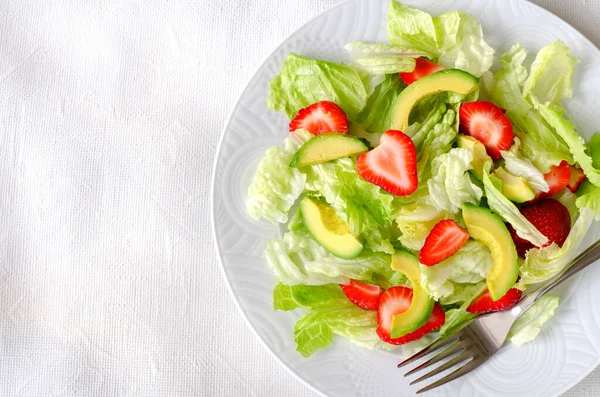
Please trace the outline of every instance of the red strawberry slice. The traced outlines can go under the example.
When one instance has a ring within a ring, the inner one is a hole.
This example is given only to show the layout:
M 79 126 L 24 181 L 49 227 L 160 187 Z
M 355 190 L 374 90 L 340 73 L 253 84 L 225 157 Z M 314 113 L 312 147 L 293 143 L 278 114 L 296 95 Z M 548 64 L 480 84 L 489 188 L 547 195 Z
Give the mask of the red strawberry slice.
M 394 195 L 403 196 L 409 195 L 417 189 L 418 184 L 416 162 L 416 150 L 413 141 L 406 135 L 400 131 L 394 130 L 389 130 L 381 137 L 380 144 L 374 149 L 359 156 L 357 160 L 357 171 L 364 179 L 380 187 L 384 190 Z
M 300 110 L 294 119 L 289 123 L 290 133 L 298 129 L 303 129 L 307 130 L 313 134 L 318 135 L 329 132 L 348 133 L 348 122 L 345 112 L 336 104 L 329 101 L 320 101 Z
M 350 279 L 350 284 L 339 284 L 348 299 L 357 306 L 365 310 L 377 310 L 379 305 L 379 301 L 382 289 L 377 285 L 369 284 Z
M 520 299 L 522 294 L 521 290 L 512 287 L 509 291 L 497 301 L 493 301 L 488 290 L 474 301 L 467 309 L 467 312 L 479 314 L 498 311 L 506 310 L 514 306 Z
M 425 58 L 417 58 L 415 67 L 414 71 L 410 72 L 399 73 L 400 77 L 406 85 L 409 85 L 417 80 L 427 76 L 431 74 L 444 69 L 444 67 L 434 63 Z
M 527 240 L 524 239 L 518 236 L 515 230 L 511 225 L 507 223 L 506 225 L 515 244 L 517 252 L 520 257 L 525 258 L 526 252 L 530 249 L 534 248 L 533 244 Z
M 574 166 L 570 166 L 570 180 L 567 186 L 571 192 L 575 193 L 586 178 L 586 177 L 582 169 L 578 167 Z
M 455 254 L 469 239 L 469 235 L 465 229 L 460 226 L 452 219 L 443 220 L 436 224 L 430 232 L 425 241 L 424 245 L 419 254 L 419 262 L 427 266 L 433 266 Z
M 459 111 L 460 123 L 460 130 L 465 134 L 472 136 L 484 144 L 487 152 L 494 161 L 501 158 L 501 152 L 509 149 L 513 142 L 513 128 L 510 121 L 500 108 L 489 102 L 481 101 L 467 103 L 461 106 Z
M 442 308 L 436 303 L 434 306 L 431 316 L 425 324 L 416 330 L 399 338 L 391 338 L 390 334 L 391 332 L 392 319 L 394 315 L 399 314 L 405 311 L 409 308 L 412 301 L 413 294 L 411 289 L 400 286 L 395 286 L 387 290 L 381 295 L 378 312 L 378 324 L 377 333 L 380 338 L 385 342 L 396 345 L 405 344 L 421 338 L 427 334 L 441 328 L 445 322 L 445 314 Z
M 568 163 L 564 160 L 557 166 L 552 166 L 548 173 L 544 174 L 544 178 L 546 182 L 550 188 L 548 192 L 541 192 L 537 195 L 535 200 L 541 198 L 550 197 L 567 187 L 571 180 L 571 169 Z

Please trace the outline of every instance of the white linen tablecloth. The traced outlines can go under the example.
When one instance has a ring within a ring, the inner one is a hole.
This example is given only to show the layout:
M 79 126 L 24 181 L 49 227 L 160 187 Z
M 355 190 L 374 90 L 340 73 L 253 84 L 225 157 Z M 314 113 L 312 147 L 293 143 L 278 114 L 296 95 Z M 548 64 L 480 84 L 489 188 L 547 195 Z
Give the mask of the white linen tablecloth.
M 262 61 L 288 35 L 318 13 L 336 4 L 341 0 L 150 0 L 5 0 L 0 2 L 0 214 L 3 224 L 0 235 L 0 396 L 316 396 L 313 392 L 287 373 L 263 348 L 238 313 L 221 276 L 211 238 L 209 210 L 211 167 L 221 129 L 239 94 Z M 534 1 L 562 17 L 600 45 L 600 0 L 538 0 Z M 600 396 L 600 369 L 566 394 L 571 397 Z

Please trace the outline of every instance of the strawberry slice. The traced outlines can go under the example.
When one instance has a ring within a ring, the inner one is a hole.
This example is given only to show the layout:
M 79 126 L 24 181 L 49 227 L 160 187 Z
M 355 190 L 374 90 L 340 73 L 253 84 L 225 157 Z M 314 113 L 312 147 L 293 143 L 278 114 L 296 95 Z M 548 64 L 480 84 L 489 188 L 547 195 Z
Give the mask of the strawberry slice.
M 460 226 L 454 221 L 450 219 L 446 219 L 441 221 L 435 225 L 428 235 L 420 252 L 419 257 L 419 262 L 427 266 L 433 266 L 450 257 L 456 253 L 469 239 L 469 235 L 465 229 Z
M 567 187 L 571 180 L 571 169 L 568 163 L 564 160 L 557 166 L 552 166 L 548 173 L 544 174 L 544 179 L 551 189 L 547 192 L 536 195 L 536 199 L 545 197 L 549 197 L 557 193 L 563 189 Z
M 460 125 L 460 130 L 465 134 L 472 136 L 484 144 L 487 152 L 494 161 L 501 158 L 501 152 L 509 149 L 513 142 L 513 127 L 508 117 L 504 114 L 502 109 L 489 102 L 484 101 L 468 102 L 461 106 L 459 111 Z
M 350 280 L 350 284 L 339 284 L 348 299 L 357 306 L 365 310 L 377 310 L 379 305 L 379 301 L 382 289 L 377 285 L 369 284 L 354 280 Z
M 570 166 L 570 178 L 569 182 L 567 186 L 571 192 L 575 193 L 586 178 L 586 177 L 582 169 L 578 167 L 574 166 Z
M 474 301 L 466 310 L 471 313 L 481 314 L 491 312 L 506 310 L 512 307 L 521 299 L 522 291 L 516 288 L 511 288 L 503 297 L 496 301 L 493 301 L 488 290 Z
M 417 58 L 416 60 L 415 69 L 411 72 L 399 73 L 400 77 L 406 85 L 409 85 L 417 80 L 427 76 L 431 74 L 444 69 L 445 68 L 430 61 L 426 58 Z
M 359 156 L 357 160 L 357 171 L 364 179 L 380 187 L 384 190 L 394 195 L 403 196 L 409 195 L 417 189 L 418 184 L 416 162 L 416 150 L 413 141 L 406 135 L 400 131 L 394 130 L 389 130 L 381 137 L 380 144 L 374 149 Z
M 549 239 L 548 243 L 543 246 L 548 246 L 553 242 L 562 247 L 570 232 L 571 224 L 570 214 L 565 206 L 556 200 L 552 199 L 543 199 L 543 200 L 525 205 L 520 211 L 522 215 L 540 231 L 544 235 Z M 524 258 L 526 251 L 535 247 L 530 242 L 520 238 L 512 228 L 509 228 L 517 249 L 518 254 Z
M 335 132 L 347 134 L 349 129 L 346 115 L 342 109 L 336 104 L 330 101 L 320 101 L 300 110 L 294 119 L 289 123 L 290 132 L 300 129 L 306 129 L 314 135 L 318 135 L 330 132 Z
M 406 287 L 396 286 L 385 291 L 380 298 L 378 313 L 378 327 L 376 332 L 380 338 L 385 342 L 396 345 L 405 344 L 419 339 L 429 333 L 439 329 L 445 324 L 445 314 L 442 308 L 436 303 L 434 306 L 431 316 L 425 324 L 416 330 L 399 338 L 391 338 L 390 334 L 391 332 L 392 319 L 394 315 L 399 314 L 407 310 L 410 306 L 413 295 L 412 290 Z

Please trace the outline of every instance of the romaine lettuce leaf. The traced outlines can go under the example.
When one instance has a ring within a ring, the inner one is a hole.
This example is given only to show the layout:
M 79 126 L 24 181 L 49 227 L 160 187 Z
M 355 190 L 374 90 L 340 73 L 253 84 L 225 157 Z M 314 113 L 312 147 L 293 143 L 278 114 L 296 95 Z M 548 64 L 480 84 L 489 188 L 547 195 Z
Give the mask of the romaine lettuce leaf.
M 295 168 L 290 168 L 289 164 L 292 157 L 300 145 L 296 139 L 302 142 L 308 140 L 309 136 L 298 130 L 297 136 L 285 139 L 285 148 L 273 147 L 267 149 L 265 156 L 259 165 L 248 191 L 248 198 L 246 202 L 246 208 L 249 215 L 255 219 L 263 218 L 273 223 L 285 223 L 288 218 L 288 213 L 292 206 L 305 188 L 306 176 Z
M 484 165 L 483 182 L 488 205 L 490 209 L 498 215 L 506 222 L 510 223 L 520 237 L 529 241 L 535 245 L 540 247 L 546 244 L 549 239 L 540 232 L 522 215 L 517 207 L 508 199 L 501 192 L 491 181 L 489 173 L 491 166 L 491 160 Z
M 469 240 L 456 254 L 434 266 L 421 266 L 421 284 L 430 296 L 444 304 L 450 304 L 463 302 L 473 298 L 473 294 L 479 294 L 493 262 L 490 251 L 480 243 L 474 240 Z
M 447 153 L 438 156 L 433 159 L 431 165 L 434 174 L 432 178 L 427 181 L 429 192 L 428 200 L 439 210 L 455 214 L 461 209 L 463 204 L 468 202 L 477 205 L 479 205 L 483 192 L 478 186 L 472 183 L 469 171 L 472 167 L 471 163 L 473 155 L 471 150 L 463 148 L 453 148 Z
M 570 53 L 569 48 L 560 40 L 558 40 L 542 48 L 538 53 L 531 67 L 529 76 L 524 85 L 523 90 L 524 97 L 530 101 L 534 96 L 539 102 L 544 103 L 549 102 L 556 105 L 563 99 L 572 97 L 572 83 L 575 67 L 580 61 Z
M 434 226 L 440 221 L 452 217 L 444 211 L 439 210 L 433 206 L 426 203 L 420 202 L 401 207 L 396 220 L 397 226 L 401 233 L 399 240 L 404 247 L 414 250 L 419 250 L 423 247 L 424 241 Z
M 584 140 L 575 130 L 574 126 L 569 119 L 564 118 L 564 110 L 561 108 L 549 102 L 541 104 L 535 96 L 532 96 L 533 103 L 547 123 L 553 127 L 556 132 L 564 141 L 568 146 L 575 162 L 577 162 L 586 175 L 587 179 L 595 185 L 600 187 L 600 170 L 594 167 L 592 159 L 586 152 L 587 148 Z
M 439 63 L 445 67 L 462 69 L 478 77 L 490 68 L 494 59 L 494 50 L 485 42 L 481 26 L 477 20 L 467 13 L 460 11 L 451 11 L 434 18 L 424 12 L 391 0 L 389 9 L 387 30 L 389 39 L 393 44 L 425 52 L 438 59 Z
M 290 286 L 279 283 L 275 286 L 273 293 L 273 306 L 274 310 L 281 310 L 286 311 L 293 310 L 297 308 L 304 308 L 313 309 L 324 308 L 333 306 L 337 306 L 348 300 L 338 284 L 327 284 L 318 286 L 300 285 Z
M 429 57 L 429 55 L 423 51 L 415 50 L 404 47 L 385 44 L 368 43 L 359 41 L 346 44 L 344 48 L 350 52 L 354 65 L 362 70 L 372 74 L 393 74 L 401 72 L 412 72 L 415 67 L 415 58 L 422 57 Z
M 392 120 L 391 115 L 393 109 L 392 105 L 397 97 L 405 86 L 397 74 L 392 75 L 387 75 L 382 83 L 376 87 L 374 91 L 368 98 L 366 106 L 356 117 L 356 122 L 361 124 L 367 132 L 374 133 L 383 134 L 392 127 Z
M 559 297 L 552 295 L 545 295 L 536 302 L 516 320 L 511 329 L 508 338 L 515 345 L 519 346 L 536 338 L 541 330 L 544 323 L 552 317 L 559 304 Z
M 581 243 L 590 227 L 593 220 L 593 212 L 586 208 L 581 209 L 579 217 L 573 226 L 561 249 L 555 242 L 543 248 L 529 250 L 523 263 L 520 269 L 521 278 L 517 285 L 521 290 L 530 285 L 543 282 L 552 278 L 564 271 L 566 267 L 576 256 Z
M 356 171 L 356 160 L 346 157 L 332 162 L 306 167 L 301 171 L 306 173 L 306 191 L 310 194 L 324 198 L 333 208 L 338 216 L 347 224 L 352 234 L 359 237 L 365 242 L 368 249 L 387 253 L 393 253 L 393 248 L 389 240 L 390 236 L 389 229 L 393 220 L 393 196 L 383 190 L 377 186 L 362 179 Z
M 366 79 L 358 70 L 350 66 L 338 63 L 311 59 L 290 53 L 284 63 L 279 75 L 270 82 L 270 92 L 267 102 L 270 109 L 283 112 L 291 119 L 295 116 L 300 109 L 319 101 L 326 100 L 332 101 L 341 107 L 351 120 L 362 110 L 366 103 L 369 88 Z

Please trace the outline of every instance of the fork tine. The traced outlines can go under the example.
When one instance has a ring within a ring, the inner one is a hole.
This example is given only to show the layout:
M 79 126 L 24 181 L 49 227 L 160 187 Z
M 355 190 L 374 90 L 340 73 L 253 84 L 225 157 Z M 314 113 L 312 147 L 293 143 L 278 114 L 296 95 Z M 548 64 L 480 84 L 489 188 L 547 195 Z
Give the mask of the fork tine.
M 440 366 L 410 383 L 410 385 L 420 382 L 438 374 L 449 368 L 466 360 L 473 357 L 472 356 L 470 351 L 466 351 L 461 354 L 440 365 Z
M 397 365 L 398 368 L 402 367 L 415 361 L 433 351 L 446 346 L 451 343 L 457 341 L 459 336 L 458 334 L 454 334 L 449 337 L 444 337 L 437 340 L 433 342 L 429 345 L 417 353 Z
M 463 366 L 457 369 L 451 373 L 444 377 L 417 391 L 416 393 L 419 394 L 440 386 L 464 375 L 481 365 L 484 360 L 477 360 L 474 358 Z
M 424 363 L 416 367 L 404 375 L 405 377 L 415 373 L 436 363 L 446 358 L 453 356 L 458 353 L 460 353 L 470 347 L 470 343 L 457 341 L 457 342 L 453 344 L 440 353 Z

